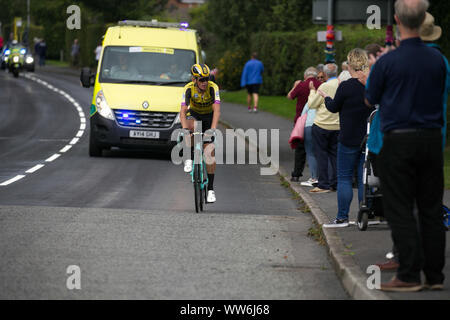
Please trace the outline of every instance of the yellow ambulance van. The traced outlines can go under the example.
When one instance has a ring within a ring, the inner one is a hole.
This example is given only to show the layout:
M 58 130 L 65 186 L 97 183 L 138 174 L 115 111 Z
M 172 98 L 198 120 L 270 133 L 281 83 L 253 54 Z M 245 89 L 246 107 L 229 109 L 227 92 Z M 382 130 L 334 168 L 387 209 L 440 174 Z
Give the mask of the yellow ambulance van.
M 112 147 L 141 149 L 170 148 L 176 143 L 170 139 L 172 132 L 181 127 L 179 114 L 183 87 L 191 80 L 190 69 L 193 64 L 203 62 L 197 31 L 188 28 L 187 24 L 169 23 L 150 21 L 121 21 L 118 26 L 109 27 L 104 37 L 101 56 L 95 76 L 90 74 L 89 70 L 83 69 L 81 76 L 82 86 L 87 87 L 94 85 L 93 97 L 90 112 L 90 120 L 89 155 L 95 157 L 102 156 L 103 150 L 108 150 Z

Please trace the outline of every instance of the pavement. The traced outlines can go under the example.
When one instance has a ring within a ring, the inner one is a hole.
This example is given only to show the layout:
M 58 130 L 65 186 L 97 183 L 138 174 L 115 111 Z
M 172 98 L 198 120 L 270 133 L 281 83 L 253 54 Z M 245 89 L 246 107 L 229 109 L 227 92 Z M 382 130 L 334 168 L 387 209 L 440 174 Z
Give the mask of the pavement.
M 288 141 L 294 122 L 266 112 L 248 113 L 246 106 L 222 102 L 221 109 L 221 121 L 227 126 L 237 129 L 279 129 L 279 167 L 278 174 L 285 178 L 291 188 L 300 196 L 310 209 L 312 215 L 322 230 L 326 245 L 337 274 L 344 288 L 353 299 L 424 300 L 450 300 L 450 283 L 444 283 L 444 290 L 440 291 L 423 290 L 419 292 L 409 293 L 387 293 L 374 289 L 370 289 L 368 283 L 373 284 L 372 271 L 368 270 L 369 266 L 386 260 L 386 255 L 392 248 L 392 243 L 390 230 L 387 224 L 373 225 L 368 227 L 367 231 L 360 231 L 356 225 L 352 225 L 346 228 L 330 229 L 321 228 L 322 224 L 331 222 L 337 215 L 337 193 L 333 192 L 322 194 L 312 194 L 308 192 L 310 188 L 299 185 L 301 181 L 305 181 L 310 177 L 307 166 L 299 183 L 289 181 L 294 162 L 294 151 L 290 148 Z M 354 195 L 349 215 L 351 222 L 356 220 L 358 210 L 357 197 L 357 190 L 354 188 Z M 450 240 L 447 236 L 445 276 L 448 280 L 450 276 Z M 395 274 L 395 272 L 381 272 L 381 282 L 389 281 Z M 444 203 L 450 204 L 450 190 L 445 190 Z M 257 145 L 257 141 L 246 140 L 251 144 Z M 291 107 L 295 107 L 294 101 Z

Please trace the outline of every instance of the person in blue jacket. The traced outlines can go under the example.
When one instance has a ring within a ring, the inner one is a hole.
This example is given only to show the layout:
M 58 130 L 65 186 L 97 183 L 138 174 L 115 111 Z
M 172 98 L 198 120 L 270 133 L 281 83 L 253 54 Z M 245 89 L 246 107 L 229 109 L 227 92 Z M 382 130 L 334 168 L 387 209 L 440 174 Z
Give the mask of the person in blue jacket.
M 241 81 L 241 87 L 245 87 L 248 92 L 247 100 L 248 108 L 248 112 L 252 112 L 252 106 L 251 102 L 253 97 L 253 112 L 257 112 L 258 108 L 259 94 L 259 90 L 262 83 L 262 74 L 264 70 L 264 66 L 262 62 L 257 59 L 257 53 L 255 52 L 251 55 L 251 59 L 245 64 L 242 74 Z

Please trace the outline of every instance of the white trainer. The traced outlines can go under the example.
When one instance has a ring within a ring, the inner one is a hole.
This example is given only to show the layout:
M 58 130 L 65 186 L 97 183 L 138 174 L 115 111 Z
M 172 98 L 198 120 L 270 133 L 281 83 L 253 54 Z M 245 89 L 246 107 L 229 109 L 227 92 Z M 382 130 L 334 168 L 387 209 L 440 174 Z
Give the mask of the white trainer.
M 216 202 L 215 192 L 213 190 L 209 190 L 207 196 L 207 201 L 208 203 L 212 203 Z
M 193 161 L 191 159 L 187 159 L 186 161 L 185 159 L 184 168 L 184 172 L 187 173 L 191 172 L 192 171 L 192 167 Z

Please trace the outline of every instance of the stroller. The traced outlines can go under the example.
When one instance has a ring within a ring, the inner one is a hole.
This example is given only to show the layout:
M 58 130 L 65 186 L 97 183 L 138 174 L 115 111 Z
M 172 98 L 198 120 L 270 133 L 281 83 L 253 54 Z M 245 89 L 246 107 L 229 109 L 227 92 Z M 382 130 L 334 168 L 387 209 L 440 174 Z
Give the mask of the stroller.
M 377 110 L 374 110 L 368 118 L 367 127 L 367 135 L 363 141 L 361 149 L 365 148 L 365 156 L 363 168 L 363 197 L 359 207 L 357 219 L 358 230 L 365 231 L 370 223 L 371 225 L 372 223 L 368 221 L 376 217 L 384 218 L 382 203 L 382 195 L 380 189 L 380 184 L 376 169 L 376 155 L 368 150 L 368 140 L 370 132 L 370 127 Z M 374 221 L 373 224 L 380 224 L 378 221 Z
M 363 198 L 360 204 L 356 223 L 360 231 L 365 231 L 370 224 L 380 224 L 380 222 L 384 220 L 383 206 L 382 201 L 382 194 L 380 190 L 380 183 L 377 172 L 376 163 L 376 155 L 368 150 L 368 142 L 372 120 L 375 116 L 378 110 L 374 110 L 371 114 L 368 119 L 366 136 L 362 144 L 361 149 L 365 149 L 365 156 L 363 168 Z M 450 210 L 447 206 L 443 205 L 443 220 L 446 230 L 450 230 Z M 368 221 L 376 217 L 380 217 L 380 221 Z

